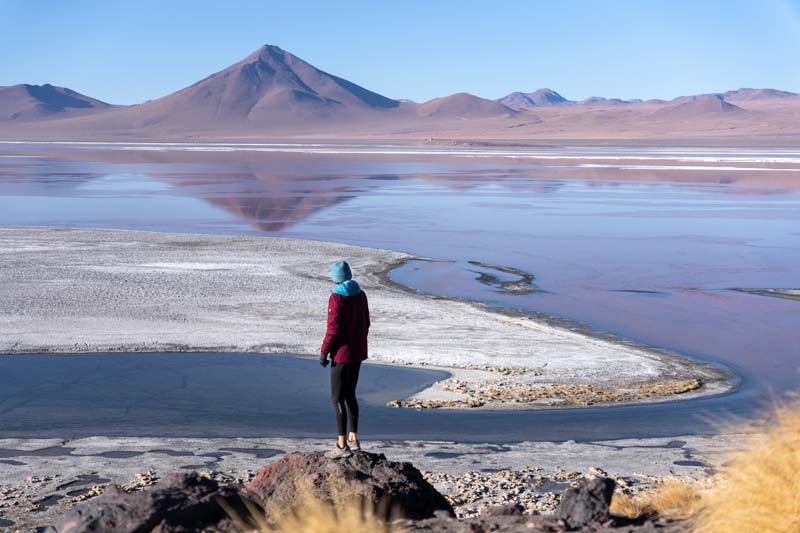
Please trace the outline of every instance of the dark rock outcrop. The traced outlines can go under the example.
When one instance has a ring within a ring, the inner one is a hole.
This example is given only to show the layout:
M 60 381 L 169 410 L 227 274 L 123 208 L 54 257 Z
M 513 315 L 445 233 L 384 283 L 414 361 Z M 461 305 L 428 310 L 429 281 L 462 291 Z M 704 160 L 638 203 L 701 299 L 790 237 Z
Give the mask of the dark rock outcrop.
M 48 531 L 52 533 L 70 533 L 124 531 L 147 533 L 231 532 L 240 530 L 230 520 L 224 508 L 228 507 L 245 520 L 249 515 L 244 501 L 261 499 L 267 509 L 290 509 L 300 498 L 309 497 L 340 502 L 350 493 L 372 503 L 379 512 L 395 511 L 391 518 L 406 532 L 481 533 L 556 533 L 579 530 L 597 533 L 684 533 L 690 529 L 687 522 L 649 519 L 630 520 L 609 516 L 609 505 L 615 486 L 614 481 L 606 478 L 586 479 L 578 487 L 566 489 L 556 515 L 525 514 L 521 505 L 512 503 L 487 509 L 481 516 L 456 520 L 450 503 L 409 463 L 387 461 L 384 455 L 362 452 L 343 460 L 332 460 L 318 453 L 292 453 L 261 470 L 243 493 L 232 487 L 221 487 L 217 482 L 194 473 L 173 475 L 143 492 L 127 493 L 112 487 L 104 495 L 68 510 Z
M 576 487 L 567 489 L 563 495 L 557 511 L 558 518 L 563 521 L 568 529 L 580 529 L 590 524 L 606 522 L 609 518 L 609 507 L 616 483 L 612 479 L 606 478 L 595 478 L 590 480 L 584 480 Z
M 652 520 L 646 517 L 638 520 L 631 520 L 609 516 L 609 506 L 616 482 L 607 478 L 598 478 L 590 480 L 584 480 L 578 487 L 567 489 L 562 497 L 562 502 L 556 515 L 522 514 L 522 508 L 515 504 L 490 508 L 478 517 L 459 519 L 444 517 L 413 521 L 407 521 L 400 523 L 408 533 L 434 532 L 441 533 L 559 533 L 578 530 L 596 533 L 686 533 L 691 527 L 684 521 L 660 520 Z
M 542 515 L 524 515 L 522 516 L 482 516 L 462 519 L 440 518 L 417 521 L 411 521 L 400 523 L 406 533 L 561 533 L 565 531 L 563 524 L 554 517 Z M 685 522 L 657 521 L 648 520 L 634 523 L 619 524 L 611 522 L 601 525 L 594 524 L 581 530 L 593 533 L 687 533 L 691 532 L 691 526 Z
M 310 495 L 315 498 L 337 501 L 345 495 L 352 495 L 372 503 L 378 511 L 409 519 L 421 519 L 433 517 L 436 511 L 442 511 L 454 517 L 452 506 L 425 478 L 411 463 L 388 461 L 384 455 L 366 452 L 356 452 L 351 458 L 334 460 L 326 458 L 323 453 L 291 453 L 272 464 L 261 469 L 247 488 L 247 492 L 269 502 L 268 508 L 274 507 L 285 509 L 296 504 L 299 497 Z
M 173 475 L 147 490 L 134 493 L 127 493 L 115 487 L 110 488 L 105 494 L 82 505 L 76 506 L 60 518 L 55 525 L 55 532 L 67 533 L 125 531 L 170 533 L 202 531 L 207 529 L 222 530 L 233 529 L 226 513 L 218 501 L 223 501 L 241 515 L 243 510 L 242 500 L 235 488 L 220 487 L 217 482 L 194 473 Z

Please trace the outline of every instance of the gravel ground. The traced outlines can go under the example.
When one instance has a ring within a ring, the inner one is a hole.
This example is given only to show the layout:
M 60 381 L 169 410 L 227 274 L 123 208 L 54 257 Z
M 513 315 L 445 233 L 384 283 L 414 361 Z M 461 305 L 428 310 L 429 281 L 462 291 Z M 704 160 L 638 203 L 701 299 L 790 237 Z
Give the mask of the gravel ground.
M 669 478 L 703 480 L 714 470 L 722 467 L 726 451 L 739 440 L 735 435 L 709 437 L 691 436 L 666 439 L 552 443 L 546 442 L 527 442 L 503 445 L 423 441 L 363 441 L 366 450 L 383 453 L 392 460 L 409 461 L 422 470 L 429 481 L 452 502 L 459 516 L 475 516 L 483 509 L 514 501 L 520 503 L 528 511 L 551 512 L 557 504 L 562 491 L 580 478 L 601 475 L 613 476 L 626 492 L 637 492 Z M 130 491 L 141 490 L 173 472 L 195 470 L 228 484 L 241 484 L 250 481 L 257 470 L 289 451 L 311 451 L 327 449 L 333 442 L 314 439 L 203 439 L 94 437 L 69 441 L 51 439 L 1 439 L 0 447 L 0 518 L 16 522 L 11 530 L 31 531 L 37 526 L 46 525 L 67 508 L 100 494 L 112 483 Z

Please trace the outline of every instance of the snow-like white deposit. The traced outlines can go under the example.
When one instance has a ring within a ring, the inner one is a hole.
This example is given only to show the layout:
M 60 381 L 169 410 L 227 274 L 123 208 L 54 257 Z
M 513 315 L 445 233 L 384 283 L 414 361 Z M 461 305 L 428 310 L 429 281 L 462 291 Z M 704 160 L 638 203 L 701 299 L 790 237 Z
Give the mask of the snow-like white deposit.
M 153 233 L 107 230 L 39 228 L 0 228 L 0 353 L 41 352 L 160 351 L 241 351 L 316 355 L 325 331 L 327 298 L 333 285 L 328 278 L 329 263 L 344 258 L 351 263 L 355 276 L 368 295 L 372 314 L 370 358 L 393 363 L 453 367 L 513 367 L 539 370 L 534 375 L 543 382 L 590 382 L 649 381 L 663 378 L 693 376 L 694 367 L 677 358 L 665 358 L 643 350 L 590 337 L 525 318 L 514 318 L 468 303 L 416 295 L 385 281 L 386 269 L 409 256 L 395 252 L 302 240 Z
M 477 148 L 458 146 L 417 146 L 413 145 L 282 142 L 259 143 L 255 142 L 144 142 L 118 141 L 41 141 L 33 142 L 0 140 L 0 145 L 14 145 L 67 146 L 104 149 L 167 152 L 257 152 L 344 155 L 411 155 L 444 156 L 471 158 L 502 158 L 571 161 L 594 160 L 617 161 L 673 161 L 677 163 L 762 163 L 795 164 L 800 163 L 800 152 L 793 150 L 774 150 L 768 149 L 755 151 L 723 149 L 711 147 L 700 147 L 681 149 L 653 148 L 649 149 L 616 147 L 609 149 L 567 147 L 549 150 L 501 147 L 491 148 L 485 147 Z M 687 169 L 694 167 L 679 166 L 657 166 L 644 168 Z M 796 173 L 800 168 L 779 169 Z M 708 166 L 700 169 L 719 169 L 720 167 Z M 0 157 L 38 157 L 25 155 Z M 779 170 L 771 167 L 760 170 Z M 615 164 L 607 168 L 618 168 Z

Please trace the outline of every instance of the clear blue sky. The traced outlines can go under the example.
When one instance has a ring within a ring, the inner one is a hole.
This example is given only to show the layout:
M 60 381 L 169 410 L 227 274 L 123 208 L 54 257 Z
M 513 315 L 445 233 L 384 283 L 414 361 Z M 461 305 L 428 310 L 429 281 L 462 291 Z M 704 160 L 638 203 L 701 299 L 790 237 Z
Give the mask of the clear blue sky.
M 62 85 L 109 102 L 127 104 L 159 97 L 188 85 L 235 62 L 265 43 L 276 44 L 320 68 L 390 97 L 424 100 L 464 90 L 488 98 L 498 98 L 512 91 L 550 87 L 575 100 L 590 96 L 660 98 L 750 86 L 800 91 L 800 0 L 610 0 L 478 1 L 460 0 L 341 2 L 328 1 L 154 0 L 44 0 L 0 0 L 0 85 L 26 83 Z

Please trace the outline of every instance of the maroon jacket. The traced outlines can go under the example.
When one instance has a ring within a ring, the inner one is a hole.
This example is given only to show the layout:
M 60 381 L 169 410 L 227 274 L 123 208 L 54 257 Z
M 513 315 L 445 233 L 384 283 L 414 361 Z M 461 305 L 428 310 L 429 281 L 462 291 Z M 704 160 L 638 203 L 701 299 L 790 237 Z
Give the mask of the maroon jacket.
M 362 291 L 354 296 L 344 296 L 333 292 L 330 296 L 328 306 L 327 331 L 321 349 L 321 355 L 330 354 L 334 362 L 339 363 L 359 362 L 367 359 L 368 354 L 367 341 L 368 332 L 370 325 L 369 310 L 366 294 Z

